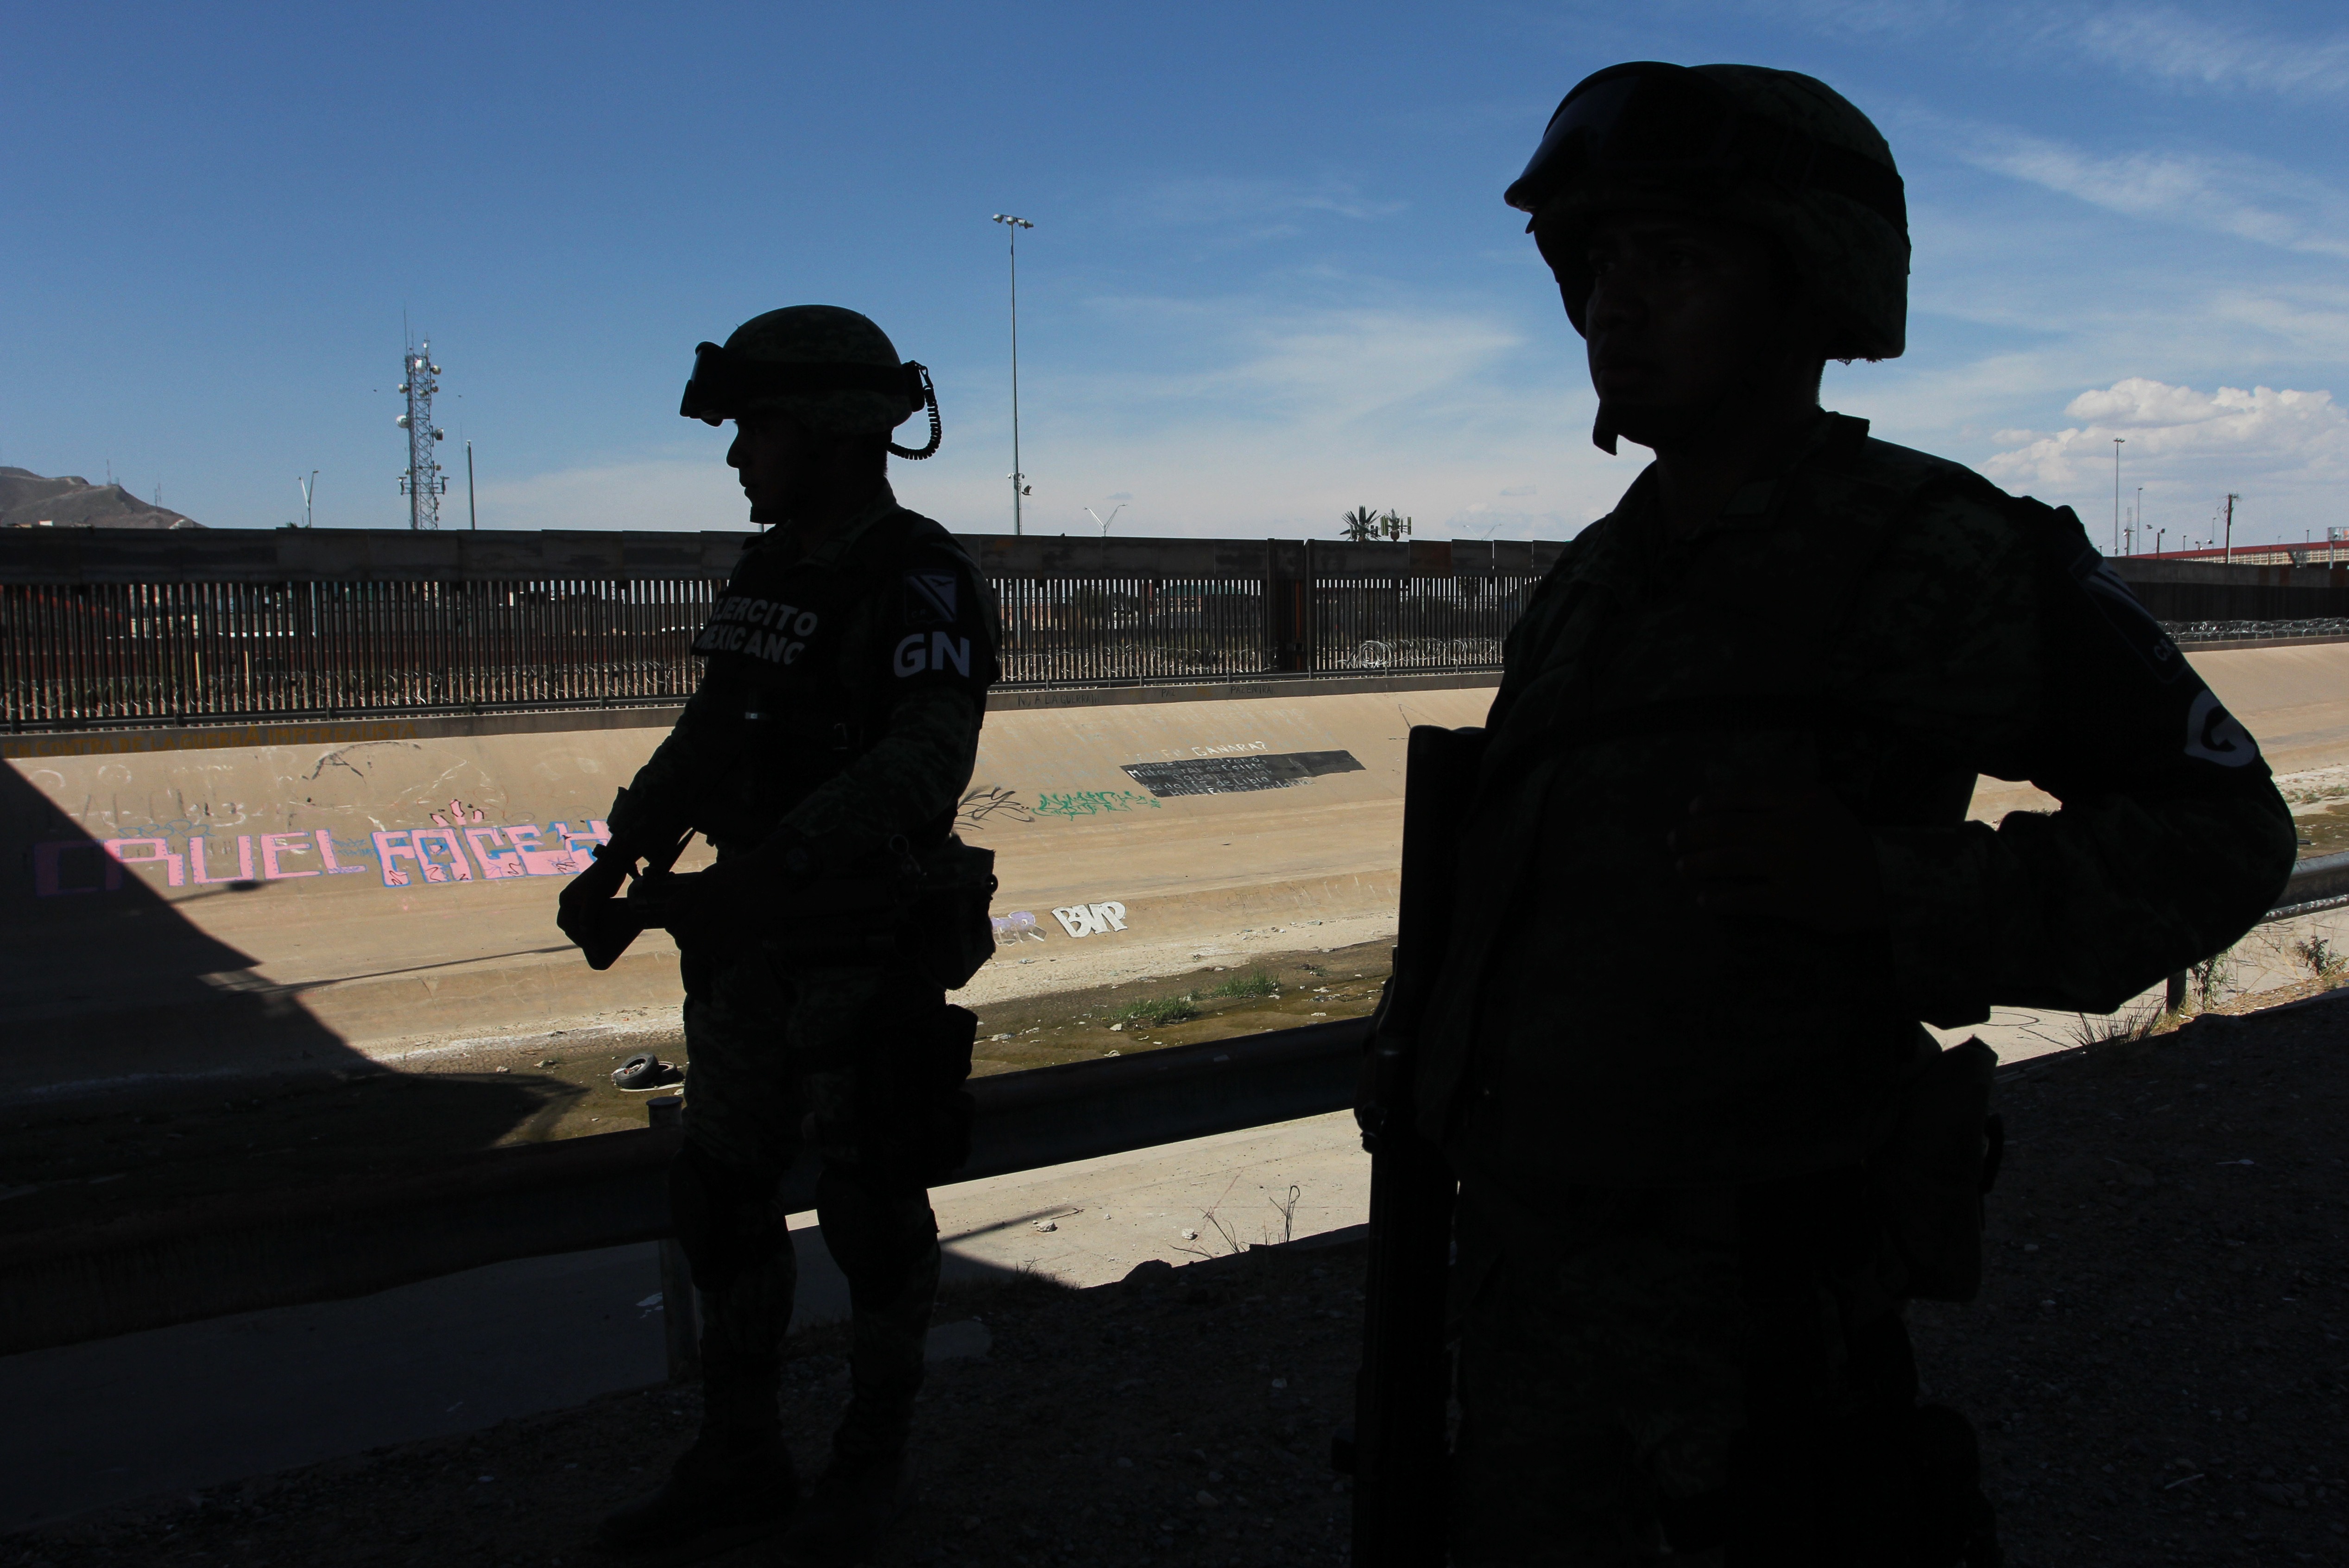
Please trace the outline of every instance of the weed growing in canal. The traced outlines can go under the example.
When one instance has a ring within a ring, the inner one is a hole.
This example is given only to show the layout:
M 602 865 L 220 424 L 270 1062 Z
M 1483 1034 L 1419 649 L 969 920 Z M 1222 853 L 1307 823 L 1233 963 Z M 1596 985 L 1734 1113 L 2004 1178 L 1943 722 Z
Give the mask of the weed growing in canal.
M 2231 948 L 2192 966 L 2189 971 L 2191 989 L 2198 1004 L 2196 1012 L 2212 1011 L 2222 1002 L 2232 987 L 2233 971 Z
M 1237 977 L 1220 982 L 1207 990 L 1204 994 L 1216 997 L 1242 998 L 1260 998 L 1275 996 L 1279 993 L 1279 983 L 1276 978 L 1262 971 L 1255 971 L 1243 977 Z
M 1185 996 L 1141 1000 L 1122 1010 L 1116 1016 L 1127 1022 L 1162 1026 L 1186 1021 L 1198 1016 L 1197 1009 L 1192 1005 L 1193 997 Z
M 2292 944 L 2292 951 L 2311 971 L 2317 980 L 2327 982 L 2333 981 L 2349 964 L 2349 956 L 2333 950 L 2323 935 L 2314 935 Z

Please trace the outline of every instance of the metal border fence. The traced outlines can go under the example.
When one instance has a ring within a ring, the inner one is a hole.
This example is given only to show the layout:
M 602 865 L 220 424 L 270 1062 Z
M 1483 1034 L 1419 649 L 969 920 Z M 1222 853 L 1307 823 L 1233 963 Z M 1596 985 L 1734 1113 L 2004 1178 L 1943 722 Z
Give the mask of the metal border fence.
M 0 724 L 12 731 L 674 704 L 689 693 L 698 672 L 689 642 L 747 535 L 725 534 L 0 529 Z M 967 536 L 1001 608 L 1006 683 L 1024 687 L 1235 681 L 1268 676 L 1491 670 L 1528 595 L 1564 548 L 1557 543 L 1423 541 L 1381 543 Z M 2320 634 L 2349 617 L 2349 568 L 2209 565 L 2123 556 L 2109 565 L 2182 640 Z
M 743 535 L 401 534 L 243 531 L 13 530 L 0 535 L 0 719 L 13 731 L 661 704 L 682 701 L 698 675 L 690 644 L 742 542 Z M 1496 669 L 1503 640 L 1557 545 L 1026 538 L 968 536 L 999 602 L 1006 684 L 1029 687 L 1241 680 L 1276 675 Z

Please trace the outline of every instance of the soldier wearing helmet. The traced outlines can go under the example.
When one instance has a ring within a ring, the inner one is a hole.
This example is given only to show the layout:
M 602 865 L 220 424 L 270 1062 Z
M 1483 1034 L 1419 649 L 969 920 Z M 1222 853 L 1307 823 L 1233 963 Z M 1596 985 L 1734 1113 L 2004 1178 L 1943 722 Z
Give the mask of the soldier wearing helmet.
M 688 1065 L 684 1147 L 670 1177 L 673 1212 L 706 1315 L 700 1345 L 705 1399 L 700 1434 L 658 1491 L 612 1514 L 604 1532 L 612 1546 L 703 1552 L 784 1528 L 783 1562 L 812 1568 L 864 1561 L 897 1500 L 940 1260 L 926 1187 L 965 1158 L 973 1014 L 944 1002 L 987 955 L 988 860 L 949 834 L 974 763 L 988 686 L 997 676 L 992 605 L 974 562 L 938 524 L 898 505 L 886 480 L 886 457 L 926 458 L 939 444 L 938 413 L 927 375 L 861 314 L 804 305 L 756 317 L 720 345 L 700 344 L 681 412 L 737 430 L 729 454 L 760 525 L 693 643 L 704 674 L 677 725 L 610 810 L 611 841 L 564 893 L 563 923 L 596 962 L 599 923 L 621 916 L 671 930 L 679 952 Z M 799 1155 L 804 1124 L 822 1164 L 816 1192 L 823 1238 L 851 1287 L 853 1394 L 823 1473 L 803 1502 L 777 1415 L 781 1363 L 797 1274 L 779 1183 Z M 667 870 L 688 831 L 715 846 L 715 866 L 695 874 Z M 931 439 L 918 451 L 893 444 L 892 429 L 926 410 Z
M 1655 453 L 1613 512 L 1575 539 L 1511 633 L 1466 824 L 1450 937 L 1421 1026 L 1413 1110 L 1459 1178 L 1454 1299 L 1460 1336 L 1452 1555 L 1460 1567 L 1677 1560 L 1863 1567 L 1998 1561 L 1971 1426 L 1951 1409 L 1920 1405 L 1902 1303 L 1971 1296 L 1981 1271 L 1979 1197 L 1996 1164 L 1987 1047 L 1941 1048 L 1919 1023 L 1961 1027 L 2000 1002 L 2103 1012 L 2238 938 L 2270 905 L 2295 856 L 2291 821 L 2255 746 L 2093 549 L 2073 513 L 2003 493 L 1961 465 L 1885 442 L 1816 401 L 1824 360 L 1890 358 L 1903 351 L 1909 247 L 1903 187 L 1884 139 L 1856 108 L 1813 78 L 1754 67 L 1639 64 L 1598 72 L 1568 95 L 1507 202 L 1523 211 L 1588 349 L 1600 447 L 1630 440 Z M 2035 782 L 2064 809 L 1968 822 L 1976 774 Z

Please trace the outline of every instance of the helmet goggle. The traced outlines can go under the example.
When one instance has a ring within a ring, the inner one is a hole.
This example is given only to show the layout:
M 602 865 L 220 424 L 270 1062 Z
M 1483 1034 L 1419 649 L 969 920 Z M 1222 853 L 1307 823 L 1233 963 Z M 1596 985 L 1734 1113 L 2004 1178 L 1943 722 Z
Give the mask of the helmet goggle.
M 1905 193 L 1901 177 L 1889 166 L 1744 109 L 1726 89 L 1692 68 L 1659 62 L 1631 62 L 1599 70 L 1572 89 L 1556 110 L 1532 159 L 1504 195 L 1508 205 L 1534 214 L 1543 202 L 1595 176 L 1728 188 L 1742 179 L 1762 177 L 1790 190 L 1806 188 L 1838 193 L 1869 209 L 1906 234 Z
M 784 362 L 752 359 L 706 341 L 696 346 L 694 368 L 681 399 L 680 414 L 715 425 L 740 415 L 753 403 L 770 398 L 847 391 L 869 392 L 904 399 L 907 415 L 927 409 L 931 414 L 931 438 L 927 447 L 916 452 L 891 444 L 890 450 L 902 457 L 927 457 L 938 448 L 939 431 L 935 389 L 926 368 L 915 361 L 891 367 L 856 362 Z

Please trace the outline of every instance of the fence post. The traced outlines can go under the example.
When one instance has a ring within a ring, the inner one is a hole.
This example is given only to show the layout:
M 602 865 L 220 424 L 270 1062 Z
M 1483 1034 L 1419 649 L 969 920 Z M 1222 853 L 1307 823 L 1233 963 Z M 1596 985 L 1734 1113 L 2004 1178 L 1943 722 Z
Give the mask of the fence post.
M 1309 542 L 1268 540 L 1266 587 L 1268 667 L 1275 671 L 1296 672 L 1310 668 L 1306 639 L 1309 632 L 1309 617 L 1299 598 L 1309 590 Z
M 698 1303 L 688 1261 L 678 1239 L 667 1236 L 657 1242 L 667 1371 L 671 1382 L 689 1381 L 699 1375 Z M 663 1096 L 647 1101 L 649 1126 L 681 1127 L 683 1102 L 679 1096 Z
M 1309 537 L 1304 541 L 1302 573 L 1299 592 L 1300 659 L 1299 668 L 1305 671 L 1317 671 L 1324 668 L 1319 591 L 1320 582 L 1316 541 Z

